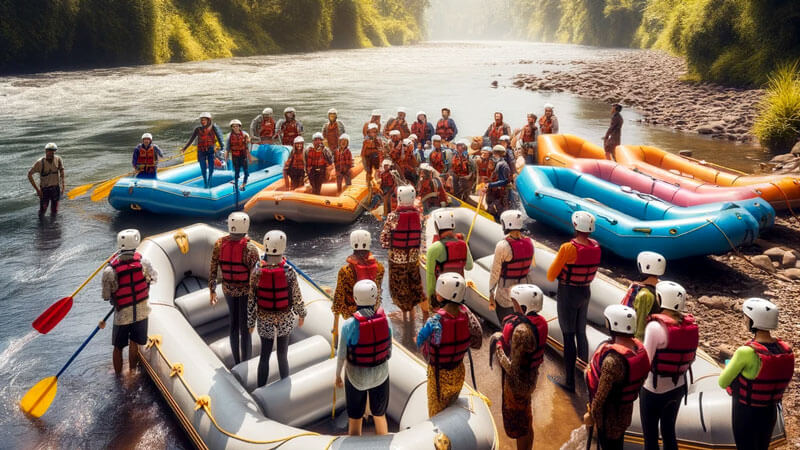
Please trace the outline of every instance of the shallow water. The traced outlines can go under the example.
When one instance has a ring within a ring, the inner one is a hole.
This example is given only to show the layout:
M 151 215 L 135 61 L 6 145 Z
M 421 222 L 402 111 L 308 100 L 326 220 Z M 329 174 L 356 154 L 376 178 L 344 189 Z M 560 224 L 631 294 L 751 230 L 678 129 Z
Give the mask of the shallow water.
M 50 140 L 58 143 L 67 173 L 68 188 L 129 171 L 131 151 L 144 131 L 151 132 L 167 155 L 174 154 L 188 136 L 200 111 L 211 111 L 221 125 L 237 117 L 249 128 L 249 121 L 267 105 L 277 112 L 294 105 L 308 132 L 320 129 L 328 108 L 335 106 L 354 140 L 353 149 L 360 149 L 360 129 L 372 109 L 382 109 L 385 121 L 398 105 L 407 107 L 411 115 L 423 108 L 435 122 L 440 106 L 450 106 L 462 135 L 482 134 L 496 109 L 502 110 L 513 128 L 522 125 L 527 111 L 540 113 L 545 102 L 555 103 L 562 130 L 599 142 L 608 124 L 608 105 L 559 93 L 541 94 L 509 87 L 511 77 L 518 73 L 536 73 L 548 68 L 547 64 L 518 64 L 522 58 L 559 63 L 596 58 L 603 50 L 577 46 L 512 42 L 439 42 L 407 47 L 340 51 L 56 73 L 0 78 L 0 124 L 4 162 L 0 167 L 0 292 L 0 393 L 0 433 L 5 439 L 0 447 L 185 447 L 189 444 L 146 376 L 115 378 L 110 359 L 110 328 L 102 331 L 60 379 L 58 396 L 42 420 L 30 421 L 20 413 L 15 403 L 39 379 L 55 374 L 108 308 L 100 298 L 99 280 L 92 281 L 77 298 L 72 312 L 46 337 L 32 333 L 29 323 L 52 302 L 68 294 L 114 250 L 116 231 L 135 226 L 146 236 L 195 222 L 191 218 L 150 216 L 116 212 L 105 202 L 93 203 L 86 199 L 63 202 L 57 218 L 36 219 L 37 200 L 24 175 Z M 367 214 L 352 226 L 254 224 L 251 235 L 260 239 L 269 227 L 283 228 L 289 235 L 288 257 L 320 283 L 333 286 L 337 269 L 348 253 L 346 236 L 356 226 L 379 232 L 377 221 Z M 695 149 L 695 156 L 745 170 L 768 156 L 755 147 L 733 144 L 637 124 L 637 112 L 624 110 L 623 142 L 651 144 L 670 150 Z M 490 88 L 492 80 L 499 80 L 500 88 Z M 558 424 L 563 412 L 550 418 Z M 212 224 L 223 227 L 221 218 Z

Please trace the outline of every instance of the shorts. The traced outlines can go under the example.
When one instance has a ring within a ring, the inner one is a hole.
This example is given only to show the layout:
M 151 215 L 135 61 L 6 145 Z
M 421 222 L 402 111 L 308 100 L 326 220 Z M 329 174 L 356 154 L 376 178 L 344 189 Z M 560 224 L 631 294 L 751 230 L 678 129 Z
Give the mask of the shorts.
M 369 402 L 372 416 L 384 416 L 388 405 L 389 395 L 389 378 L 387 375 L 387 379 L 381 384 L 365 391 L 361 391 L 355 388 L 345 376 L 345 392 L 348 418 L 353 419 L 359 419 L 363 417 L 366 410 L 367 400 L 367 396 L 369 396 Z
M 120 350 L 124 348 L 132 341 L 140 345 L 145 345 L 147 342 L 148 319 L 148 318 L 125 325 L 113 325 L 112 334 L 112 343 L 114 347 Z

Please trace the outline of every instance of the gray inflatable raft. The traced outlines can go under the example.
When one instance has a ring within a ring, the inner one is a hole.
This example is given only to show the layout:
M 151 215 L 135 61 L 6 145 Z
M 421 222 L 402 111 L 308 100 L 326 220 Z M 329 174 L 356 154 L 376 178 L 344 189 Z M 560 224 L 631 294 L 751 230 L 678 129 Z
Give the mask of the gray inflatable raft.
M 144 367 L 165 398 L 189 437 L 198 448 L 222 449 L 261 448 L 302 449 L 431 448 L 439 432 L 448 437 L 454 448 L 496 448 L 498 442 L 496 426 L 481 395 L 465 385 L 456 403 L 431 419 L 427 416 L 426 365 L 395 341 L 390 364 L 390 399 L 387 414 L 398 430 L 388 435 L 355 437 L 324 435 L 304 429 L 330 419 L 334 397 L 338 416 L 344 413 L 345 399 L 343 390 L 334 390 L 335 359 L 331 359 L 331 325 L 333 320 L 330 299 L 300 276 L 300 284 L 308 314 L 303 327 L 295 329 L 290 338 L 289 355 L 290 376 L 280 381 L 273 353 L 268 385 L 256 389 L 257 357 L 234 366 L 227 337 L 228 309 L 219 289 L 220 302 L 211 307 L 205 278 L 214 242 L 225 233 L 206 225 L 199 224 L 148 238 L 138 248 L 159 272 L 158 282 L 150 287 L 149 344 L 142 350 Z M 260 340 L 254 335 L 254 356 L 260 353 Z
M 735 448 L 731 420 L 731 397 L 717 385 L 721 367 L 708 355 L 701 350 L 692 368 L 694 382 L 688 386 L 687 403 L 682 405 L 675 425 L 680 448 L 701 449 Z M 496 244 L 504 237 L 501 226 L 479 214 L 476 221 L 468 244 L 475 262 L 472 270 L 465 273 L 468 287 L 466 303 L 471 310 L 493 324 L 499 326 L 496 313 L 488 308 L 489 278 Z M 626 291 L 626 287 L 599 273 L 591 285 L 591 297 L 588 318 L 592 325 L 587 328 L 590 356 L 601 343 L 610 337 L 605 329 L 603 312 L 606 306 L 620 303 Z M 545 293 L 542 315 L 548 320 L 549 328 L 548 345 L 560 353 L 563 349 L 563 338 L 558 325 L 555 295 L 558 283 L 546 281 L 546 272 L 555 257 L 553 250 L 537 243 L 535 251 L 536 267 L 534 271 L 535 282 Z M 643 445 L 638 403 L 634 407 L 633 420 L 625 436 L 626 448 L 637 448 Z M 475 213 L 472 208 L 463 207 L 455 209 L 457 227 L 456 231 L 467 235 Z M 773 446 L 786 443 L 783 414 L 780 410 L 773 434 Z M 433 221 L 428 219 L 425 229 L 426 242 L 431 244 L 435 231 Z

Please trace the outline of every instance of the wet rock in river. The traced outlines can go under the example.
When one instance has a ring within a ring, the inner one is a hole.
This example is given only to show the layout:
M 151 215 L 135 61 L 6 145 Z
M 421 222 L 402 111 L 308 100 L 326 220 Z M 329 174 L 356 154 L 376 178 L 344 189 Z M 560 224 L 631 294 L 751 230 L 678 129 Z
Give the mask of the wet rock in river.
M 776 261 L 780 261 L 783 257 L 786 251 L 784 248 L 778 247 L 771 247 L 762 253 L 767 256 L 771 259 Z

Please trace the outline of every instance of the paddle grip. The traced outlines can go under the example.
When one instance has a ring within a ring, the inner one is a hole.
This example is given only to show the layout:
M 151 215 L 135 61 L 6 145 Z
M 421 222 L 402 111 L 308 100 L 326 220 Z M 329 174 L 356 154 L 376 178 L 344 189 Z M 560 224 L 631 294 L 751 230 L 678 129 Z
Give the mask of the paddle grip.
M 56 375 L 56 378 L 60 377 L 60 376 L 83 350 L 93 337 L 97 334 L 100 329 L 99 323 L 92 332 L 80 346 L 72 355 L 65 365 L 62 367 Z M 112 307 L 102 320 L 104 323 L 111 315 L 115 309 Z

